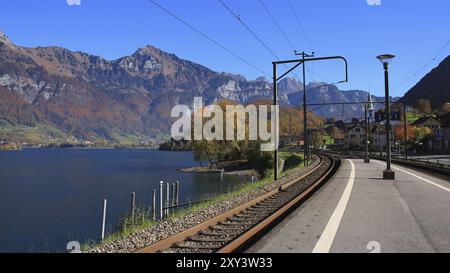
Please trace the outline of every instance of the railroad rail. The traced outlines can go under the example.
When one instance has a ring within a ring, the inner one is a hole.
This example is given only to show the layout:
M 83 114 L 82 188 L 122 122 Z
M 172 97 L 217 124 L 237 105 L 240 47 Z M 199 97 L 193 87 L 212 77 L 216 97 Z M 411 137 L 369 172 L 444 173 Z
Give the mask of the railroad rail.
M 155 243 L 138 251 L 138 253 L 226 253 L 239 251 L 285 216 L 305 200 L 327 180 L 334 174 L 340 163 L 339 159 L 328 155 L 318 154 L 320 161 L 318 165 L 302 176 L 285 183 L 278 188 L 222 214 L 193 227 Z

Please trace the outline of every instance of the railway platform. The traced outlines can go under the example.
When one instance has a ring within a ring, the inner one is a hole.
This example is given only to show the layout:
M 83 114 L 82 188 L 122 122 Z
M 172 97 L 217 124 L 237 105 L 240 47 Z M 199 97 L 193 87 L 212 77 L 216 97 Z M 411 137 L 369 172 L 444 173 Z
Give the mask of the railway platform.
M 343 159 L 341 167 L 331 179 L 304 204 L 297 209 L 246 251 L 253 253 L 301 253 L 356 252 L 360 253 L 375 252 L 397 253 L 402 252 L 450 252 L 450 181 L 401 166 L 393 164 L 393 169 L 396 173 L 396 180 L 382 180 L 382 173 L 386 166 L 385 162 L 373 160 L 368 164 L 359 159 Z

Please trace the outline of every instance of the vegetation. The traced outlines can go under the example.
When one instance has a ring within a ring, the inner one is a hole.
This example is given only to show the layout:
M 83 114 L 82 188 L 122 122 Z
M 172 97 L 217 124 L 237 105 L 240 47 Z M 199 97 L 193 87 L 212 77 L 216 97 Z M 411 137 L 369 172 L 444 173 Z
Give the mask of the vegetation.
M 182 140 L 178 141 L 176 141 L 173 139 L 169 140 L 171 141 L 167 141 L 163 143 L 159 146 L 159 150 L 168 151 L 187 151 L 192 150 L 192 143 L 189 141 Z
M 430 101 L 426 99 L 419 99 L 417 103 L 416 104 L 416 108 L 422 113 L 427 114 L 431 114 L 432 112 L 432 107 Z
M 129 212 L 123 216 L 119 223 L 118 230 L 106 235 L 105 239 L 99 243 L 93 240 L 89 240 L 82 245 L 82 251 L 88 251 L 88 250 L 101 245 L 113 242 L 130 235 L 136 232 L 144 230 L 153 226 L 158 222 L 151 220 L 151 212 L 143 206 L 140 206 L 135 209 L 133 218 L 130 212 Z
M 152 221 L 148 210 L 143 207 L 138 207 L 134 214 L 134 222 L 132 219 L 130 213 L 127 213 L 120 222 L 118 231 L 108 234 L 104 240 L 99 243 L 92 240 L 85 242 L 82 247 L 83 252 L 93 248 L 116 241 L 132 234 L 155 226 L 159 222 Z M 265 178 L 253 183 L 248 183 L 233 191 L 222 195 L 217 196 L 209 200 L 199 203 L 187 208 L 179 210 L 170 214 L 169 220 L 179 218 L 217 204 L 224 201 L 229 200 L 241 194 L 247 193 L 259 188 L 267 185 L 273 182 L 274 177 L 273 173 L 273 169 L 271 169 Z M 282 177 L 287 175 L 298 168 L 301 168 L 303 161 L 302 155 L 289 152 L 281 152 L 279 156 L 285 160 L 285 166 L 279 177 Z
M 0 150 L 19 150 L 21 149 L 21 145 L 13 142 L 6 142 L 1 144 L 0 145 Z

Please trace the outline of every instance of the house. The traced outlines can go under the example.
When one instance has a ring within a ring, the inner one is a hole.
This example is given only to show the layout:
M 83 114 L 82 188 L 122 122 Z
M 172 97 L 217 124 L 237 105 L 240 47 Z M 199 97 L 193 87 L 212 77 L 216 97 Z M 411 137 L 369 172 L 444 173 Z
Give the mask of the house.
M 412 126 L 421 127 L 427 127 L 433 130 L 434 131 L 442 127 L 442 125 L 440 121 L 435 117 L 431 116 L 427 116 L 420 118 L 413 123 L 412 122 Z
M 450 112 L 447 113 L 439 117 L 439 120 L 441 124 L 441 128 L 438 128 L 435 132 L 435 147 L 436 151 L 444 152 L 449 153 L 450 151 Z
M 375 124 L 374 124 L 371 130 L 371 135 L 372 141 L 370 145 L 371 145 L 371 149 L 372 149 L 377 152 L 382 152 L 386 151 L 386 129 L 384 124 L 382 123 L 377 123 Z M 393 131 L 394 126 L 392 126 L 391 139 L 391 149 L 395 143 L 395 137 Z
M 433 131 L 433 135 L 428 136 L 423 139 L 423 152 L 428 153 L 446 153 L 450 152 L 450 113 L 442 115 L 438 118 L 431 116 L 422 117 L 414 122 L 413 125 L 417 127 L 428 127 Z
M 279 138 L 279 143 L 280 147 L 293 147 L 297 146 L 298 148 L 302 148 L 304 144 L 303 137 L 296 136 L 292 135 L 291 136 L 285 135 L 281 135 Z
M 337 132 L 334 133 L 333 137 L 333 141 L 334 145 L 344 147 L 345 145 L 345 134 L 343 130 L 338 129 Z
M 346 148 L 359 149 L 365 147 L 366 141 L 366 131 L 364 126 L 360 124 L 354 124 L 348 128 L 346 132 L 344 141 L 345 141 Z
M 385 127 L 379 124 L 375 124 L 371 132 L 372 136 L 372 140 L 371 147 L 372 147 L 374 151 L 381 152 L 385 150 L 386 148 L 386 132 Z

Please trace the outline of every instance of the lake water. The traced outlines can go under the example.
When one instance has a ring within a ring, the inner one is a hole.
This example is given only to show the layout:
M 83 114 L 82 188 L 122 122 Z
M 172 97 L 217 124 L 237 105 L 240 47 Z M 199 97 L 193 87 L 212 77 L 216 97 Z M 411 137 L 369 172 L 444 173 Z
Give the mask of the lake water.
M 56 251 L 65 252 L 67 242 L 73 240 L 82 242 L 88 239 L 98 240 L 100 236 L 101 214 L 103 198 L 108 200 L 107 215 L 107 231 L 115 230 L 121 217 L 129 210 L 131 192 L 136 192 L 136 203 L 150 207 L 152 190 L 159 188 L 159 181 L 171 182 L 180 181 L 180 202 L 191 200 L 201 200 L 211 196 L 227 192 L 247 182 L 249 178 L 225 175 L 222 182 L 219 174 L 197 174 L 183 173 L 175 170 L 185 167 L 197 166 L 190 152 L 171 152 L 151 150 L 79 149 L 27 149 L 20 151 L 8 151 L 0 152 L 0 252 L 51 252 Z

